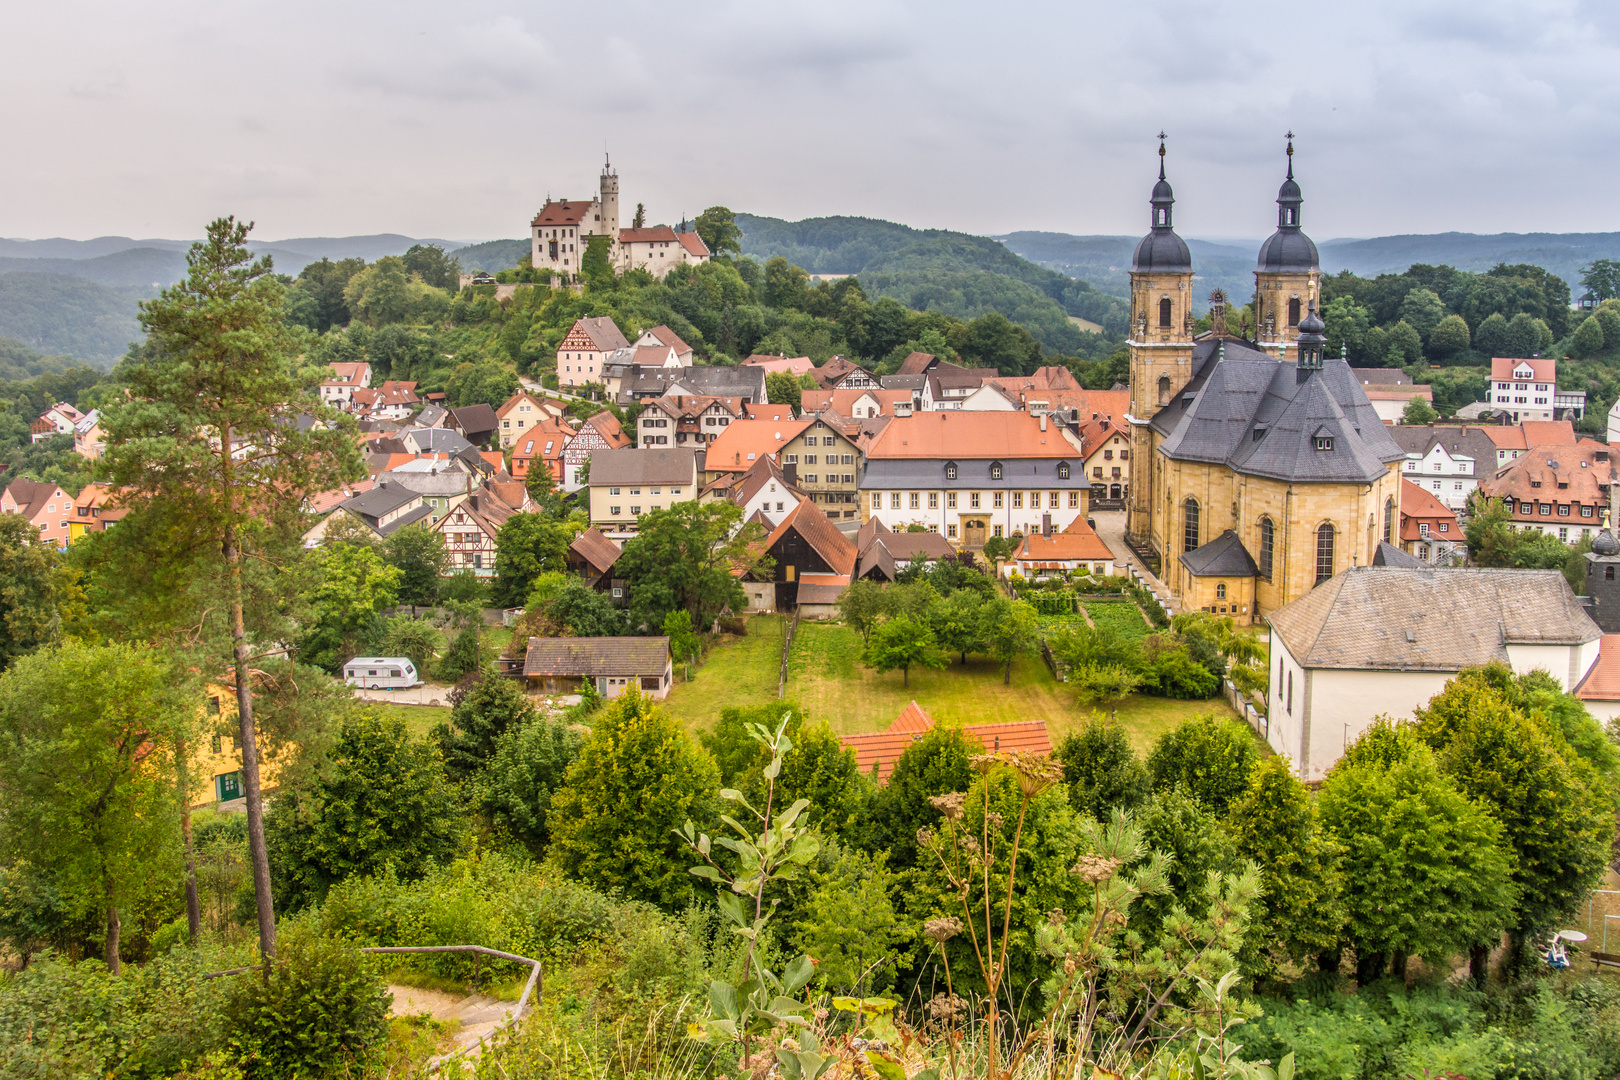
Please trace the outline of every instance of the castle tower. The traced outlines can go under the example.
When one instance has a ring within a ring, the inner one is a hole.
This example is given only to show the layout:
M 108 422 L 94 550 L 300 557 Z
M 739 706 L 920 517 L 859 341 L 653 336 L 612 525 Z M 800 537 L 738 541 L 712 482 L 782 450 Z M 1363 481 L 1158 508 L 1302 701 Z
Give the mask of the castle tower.
M 1130 273 L 1132 322 L 1128 343 L 1131 352 L 1130 415 L 1132 426 L 1131 481 L 1128 529 L 1132 536 L 1145 541 L 1150 533 L 1149 510 L 1152 491 L 1153 437 L 1147 422 L 1191 381 L 1193 352 L 1191 298 L 1193 270 L 1189 250 L 1173 228 L 1173 191 L 1165 176 L 1165 146 L 1161 132 L 1159 179 L 1151 194 L 1151 230 L 1136 246 Z
M 1299 336 L 1299 324 L 1311 307 L 1320 301 L 1320 269 L 1317 247 L 1301 229 L 1301 191 L 1292 173 L 1292 135 L 1289 131 L 1287 149 L 1288 171 L 1278 195 L 1278 225 L 1275 232 L 1261 247 L 1256 271 L 1255 320 L 1257 342 L 1261 348 L 1283 359 L 1289 359 Z
M 619 183 L 616 171 L 611 166 L 605 155 L 605 162 L 600 181 L 600 219 L 597 231 L 599 235 L 607 236 L 610 240 L 610 247 L 617 244 L 619 229 Z

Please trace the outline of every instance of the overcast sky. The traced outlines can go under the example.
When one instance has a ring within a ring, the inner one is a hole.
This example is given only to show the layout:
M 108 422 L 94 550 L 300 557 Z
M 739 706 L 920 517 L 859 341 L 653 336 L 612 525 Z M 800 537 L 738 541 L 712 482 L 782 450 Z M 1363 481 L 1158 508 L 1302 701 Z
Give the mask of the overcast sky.
M 673 223 L 710 205 L 787 218 L 850 213 L 983 234 L 1030 229 L 1090 234 L 1143 232 L 1160 128 L 1167 130 L 1179 230 L 1198 237 L 1259 237 L 1272 229 L 1285 130 L 1295 130 L 1306 227 L 1317 239 L 1410 232 L 1620 231 L 1620 4 L 1561 0 L 1363 0 L 1357 3 L 912 2 L 533 2 L 62 0 L 1 9 L 0 237 L 197 236 L 208 218 L 228 212 L 256 220 L 258 239 L 390 232 L 461 239 L 520 237 L 545 196 L 589 197 L 607 146 L 620 173 L 625 216 L 644 201 L 651 221 Z

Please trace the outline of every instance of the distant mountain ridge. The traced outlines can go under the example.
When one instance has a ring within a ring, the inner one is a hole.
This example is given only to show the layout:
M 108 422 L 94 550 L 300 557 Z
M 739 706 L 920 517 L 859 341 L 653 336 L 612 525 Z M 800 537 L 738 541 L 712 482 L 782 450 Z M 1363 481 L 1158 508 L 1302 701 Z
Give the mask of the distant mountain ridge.
M 1408 234 L 1364 239 L 1348 238 L 1317 241 L 1322 267 L 1327 274 L 1347 270 L 1361 276 L 1403 272 L 1413 264 L 1448 265 L 1464 270 L 1482 272 L 1500 263 L 1542 266 L 1566 280 L 1578 295 L 1581 268 L 1600 258 L 1620 259 L 1620 233 L 1583 233 L 1479 234 L 1451 232 L 1439 234 Z M 1045 267 L 1088 281 L 1100 290 L 1119 296 L 1128 295 L 1128 271 L 1137 236 L 1080 235 L 1027 231 L 992 237 L 1014 252 Z M 1202 311 L 1209 291 L 1219 287 L 1235 298 L 1250 296 L 1260 239 L 1251 248 L 1187 238 L 1199 284 L 1197 305 Z

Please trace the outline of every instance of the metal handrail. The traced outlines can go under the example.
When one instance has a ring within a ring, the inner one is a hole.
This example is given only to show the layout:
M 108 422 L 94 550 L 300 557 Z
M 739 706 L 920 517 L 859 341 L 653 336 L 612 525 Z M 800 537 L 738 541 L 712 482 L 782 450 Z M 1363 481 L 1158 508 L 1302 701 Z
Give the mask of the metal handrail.
M 519 955 L 474 945 L 447 945 L 441 946 L 364 947 L 355 951 L 376 954 L 434 953 L 473 953 L 531 965 L 531 972 L 514 1011 L 474 1042 L 430 1062 L 427 1070 L 430 1074 L 438 1071 L 448 1062 L 476 1048 L 482 1048 L 486 1040 L 517 1022 L 524 1015 L 532 993 L 537 1003 L 543 987 L 542 961 Z M 263 970 L 264 964 L 203 974 L 205 978 L 214 978 Z

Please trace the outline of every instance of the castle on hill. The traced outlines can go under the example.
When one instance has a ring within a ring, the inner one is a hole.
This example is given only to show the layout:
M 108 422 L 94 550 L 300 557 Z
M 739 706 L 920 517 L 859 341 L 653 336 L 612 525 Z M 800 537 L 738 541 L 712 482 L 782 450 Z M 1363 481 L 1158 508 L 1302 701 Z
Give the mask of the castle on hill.
M 1173 229 L 1173 191 L 1165 176 L 1162 140 L 1160 175 L 1150 197 L 1151 230 L 1136 247 L 1131 268 L 1130 484 L 1127 529 L 1133 545 L 1159 554 L 1162 578 L 1187 610 L 1204 610 L 1252 623 L 1349 567 L 1381 561 L 1380 545 L 1398 543 L 1401 448 L 1393 440 L 1344 358 L 1324 356 L 1324 324 L 1317 313 L 1322 281 L 1317 249 L 1301 228 L 1302 192 L 1293 175 L 1290 137 L 1287 176 L 1278 193 L 1278 229 L 1260 248 L 1255 276 L 1253 339 L 1228 332 L 1222 295 L 1212 296 L 1212 330 L 1195 336 L 1192 309 L 1193 267 L 1188 247 Z
M 531 221 L 531 264 L 536 268 L 549 269 L 568 278 L 577 277 L 590 237 L 606 237 L 609 244 L 609 263 L 617 273 L 643 268 L 661 281 L 674 266 L 699 264 L 708 261 L 711 253 L 696 232 L 679 232 L 667 226 L 619 228 L 619 179 L 609 160 L 604 163 L 597 196 L 589 201 L 549 199 Z

